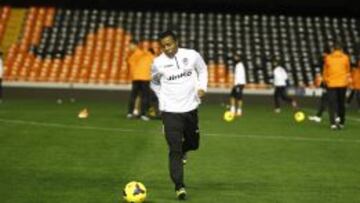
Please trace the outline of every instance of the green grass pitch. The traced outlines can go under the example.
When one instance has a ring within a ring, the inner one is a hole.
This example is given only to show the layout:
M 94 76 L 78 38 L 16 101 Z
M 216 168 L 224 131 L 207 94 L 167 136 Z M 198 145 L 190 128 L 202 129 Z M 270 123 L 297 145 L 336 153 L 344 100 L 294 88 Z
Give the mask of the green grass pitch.
M 177 202 L 168 173 L 167 145 L 161 131 L 161 122 L 157 120 L 148 122 L 125 119 L 126 103 L 117 102 L 81 101 L 58 104 L 54 101 L 37 99 L 12 99 L 0 104 L 0 202 L 5 203 L 112 203 L 123 202 L 121 195 L 123 186 L 128 182 L 134 180 L 143 182 L 148 190 L 147 203 L 168 203 Z M 291 110 L 284 108 L 281 114 L 274 114 L 271 106 L 245 104 L 243 116 L 231 123 L 223 122 L 222 117 L 224 106 L 204 103 L 200 109 L 201 145 L 199 151 L 190 153 L 185 172 L 189 203 L 217 203 L 221 202 L 234 203 L 242 202 L 257 203 L 297 203 L 311 202 L 315 203 L 330 202 L 355 203 L 360 201 L 360 114 L 355 111 L 349 111 L 346 127 L 343 131 L 330 131 L 326 114 L 321 124 L 309 122 L 295 123 Z M 78 119 L 77 114 L 84 106 L 90 110 L 89 119 Z M 313 113 L 314 109 L 309 108 L 305 113 Z

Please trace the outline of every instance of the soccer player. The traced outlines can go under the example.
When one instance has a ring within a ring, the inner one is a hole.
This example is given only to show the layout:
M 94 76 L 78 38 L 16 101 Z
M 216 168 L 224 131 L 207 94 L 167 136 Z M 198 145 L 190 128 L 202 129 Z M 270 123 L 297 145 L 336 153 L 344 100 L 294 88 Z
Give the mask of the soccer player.
M 309 120 L 311 121 L 318 122 L 318 123 L 322 121 L 322 115 L 325 109 L 327 108 L 328 104 L 328 98 L 327 89 L 325 84 L 321 73 L 317 73 L 319 74 L 316 74 L 316 80 L 315 82 L 316 86 L 321 88 L 321 95 L 319 103 L 318 111 L 317 111 L 316 115 L 312 116 L 309 116 Z M 325 49 L 321 57 L 319 66 L 323 69 L 326 56 L 329 55 L 330 51 L 329 49 Z
M 3 58 L 3 54 L 0 50 L 0 103 L 2 103 L 2 84 L 3 70 L 3 63 L 2 56 Z
M 241 116 L 242 115 L 242 111 L 243 99 L 242 101 L 243 91 L 244 86 L 246 83 L 246 77 L 244 65 L 242 62 L 241 57 L 240 55 L 236 55 L 235 58 L 236 66 L 235 64 L 234 75 L 234 85 L 231 91 L 230 96 L 230 110 L 233 114 L 237 116 Z
M 347 100 L 347 104 L 350 105 L 351 102 L 354 97 L 358 105 L 358 110 L 360 113 L 360 58 L 357 62 L 356 66 L 352 69 L 351 73 L 352 89 L 350 94 Z
M 330 128 L 333 130 L 341 129 L 344 128 L 345 120 L 345 104 L 346 88 L 350 80 L 350 60 L 348 55 L 343 52 L 342 47 L 340 43 L 335 43 L 333 50 L 326 58 L 323 73 L 324 81 L 328 89 L 329 109 Z M 341 118 L 338 124 L 335 120 L 337 116 Z
M 199 53 L 192 49 L 178 48 L 177 36 L 171 31 L 165 31 L 159 35 L 159 40 L 163 53 L 154 59 L 152 70 L 152 78 L 151 87 L 155 92 L 159 99 L 159 108 L 162 113 L 162 117 L 166 139 L 169 147 L 169 162 L 170 176 L 175 186 L 176 197 L 180 200 L 186 199 L 186 193 L 184 181 L 184 174 L 183 159 L 188 151 L 193 150 L 197 150 L 199 146 L 199 140 L 198 113 L 197 109 L 200 103 L 202 98 L 207 90 L 208 75 L 206 65 Z
M 135 117 L 134 113 L 135 102 L 138 95 L 141 95 L 141 105 L 140 118 L 145 121 L 149 121 L 149 117 L 147 115 L 147 111 L 149 107 L 150 86 L 151 72 L 151 66 L 154 56 L 150 51 L 146 49 L 142 43 L 135 50 L 129 58 L 128 61 L 130 68 L 130 73 L 132 81 L 132 88 L 129 101 L 127 118 L 131 118 Z
M 317 76 L 316 76 L 318 81 L 317 84 L 317 86 L 321 88 L 321 95 L 319 103 L 318 111 L 317 111 L 316 115 L 307 117 L 311 121 L 312 121 L 320 123 L 322 120 L 322 115 L 325 109 L 327 108 L 328 104 L 328 100 L 327 89 L 323 81 L 321 74 L 317 74 Z
M 274 67 L 275 67 L 273 71 L 274 83 L 275 88 L 274 93 L 275 113 L 279 113 L 281 112 L 280 105 L 280 99 L 289 103 L 291 103 L 292 107 L 295 109 L 297 108 L 297 104 L 296 100 L 288 96 L 286 90 L 287 92 L 287 84 L 288 76 L 286 70 L 282 67 L 278 61 L 274 61 Z

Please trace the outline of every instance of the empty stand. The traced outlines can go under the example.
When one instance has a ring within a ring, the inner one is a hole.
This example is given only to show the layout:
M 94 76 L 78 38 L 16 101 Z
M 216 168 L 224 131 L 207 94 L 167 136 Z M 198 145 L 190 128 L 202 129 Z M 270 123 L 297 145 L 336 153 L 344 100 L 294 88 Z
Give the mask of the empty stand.
M 209 84 L 213 87 L 229 87 L 232 83 L 232 69 L 235 65 L 233 59 L 234 54 L 242 54 L 245 66 L 249 87 L 258 87 L 263 88 L 272 83 L 273 59 L 279 59 L 289 73 L 290 85 L 301 87 L 313 85 L 314 77 L 321 69 L 319 65 L 322 52 L 325 48 L 331 46 L 334 40 L 343 42 L 345 49 L 352 57 L 352 62 L 355 62 L 359 38 L 359 20 L 355 18 L 322 16 L 316 17 L 274 15 L 207 13 L 168 12 L 148 11 L 124 11 L 89 9 L 76 10 L 32 7 L 28 11 L 24 24 L 22 36 L 17 43 L 10 47 L 6 61 L 7 67 L 6 80 L 63 82 L 117 84 L 129 84 L 128 69 L 126 61 L 131 41 L 147 41 L 158 53 L 160 49 L 156 40 L 159 33 L 167 29 L 174 29 L 179 34 L 179 46 L 196 49 L 203 55 L 209 67 Z M 1 20 L 6 15 L 1 11 Z M 0 40 L 2 28 L 0 23 Z

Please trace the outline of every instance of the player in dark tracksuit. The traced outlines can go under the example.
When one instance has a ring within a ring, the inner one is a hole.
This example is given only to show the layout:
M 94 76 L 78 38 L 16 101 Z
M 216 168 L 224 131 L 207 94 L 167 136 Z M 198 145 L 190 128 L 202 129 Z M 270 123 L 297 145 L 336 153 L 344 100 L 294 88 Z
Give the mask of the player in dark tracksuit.
M 322 81 L 321 80 L 320 86 L 322 93 L 321 91 L 321 95 L 319 103 L 318 110 L 315 116 L 309 116 L 309 120 L 317 122 L 321 122 L 322 118 L 322 115 L 325 110 L 328 106 L 328 98 L 327 89 L 325 83 Z
M 349 83 L 350 79 L 350 59 L 348 55 L 344 53 L 341 44 L 337 43 L 334 46 L 333 50 L 325 59 L 325 63 L 323 72 L 324 82 L 326 83 L 329 102 L 329 113 L 330 127 L 332 130 L 343 129 L 345 124 L 346 115 L 345 102 L 346 88 Z M 335 122 L 337 117 L 339 117 L 339 122 Z
M 288 76 L 286 70 L 282 67 L 278 61 L 274 61 L 274 68 L 273 73 L 275 90 L 274 91 L 274 101 L 275 107 L 274 111 L 279 114 L 281 110 L 280 107 L 280 100 L 282 100 L 286 102 L 291 104 L 294 109 L 297 109 L 298 106 L 296 100 L 288 96 L 286 91 L 287 89 L 287 84 Z
M 308 116 L 309 120 L 317 122 L 321 122 L 322 118 L 322 115 L 325 109 L 327 109 L 328 105 L 328 97 L 327 88 L 325 83 L 321 74 L 319 74 L 321 73 L 317 74 L 316 83 L 317 83 L 316 85 L 321 88 L 321 95 L 317 113 L 316 114 L 315 116 Z M 323 52 L 323 53 L 321 57 L 319 66 L 322 70 L 324 66 L 324 61 L 327 56 L 330 52 L 330 50 L 326 48 Z
M 184 180 L 183 156 L 189 151 L 198 149 L 199 145 L 199 138 L 198 115 L 197 108 L 207 89 L 207 68 L 204 61 L 198 52 L 190 49 L 178 48 L 176 35 L 170 30 L 160 34 L 159 40 L 163 53 L 154 59 L 152 70 L 152 78 L 151 87 L 156 94 L 159 100 L 159 108 L 162 113 L 162 117 L 167 143 L 169 147 L 169 166 L 170 176 L 175 186 L 176 195 L 179 200 L 185 199 L 186 195 Z

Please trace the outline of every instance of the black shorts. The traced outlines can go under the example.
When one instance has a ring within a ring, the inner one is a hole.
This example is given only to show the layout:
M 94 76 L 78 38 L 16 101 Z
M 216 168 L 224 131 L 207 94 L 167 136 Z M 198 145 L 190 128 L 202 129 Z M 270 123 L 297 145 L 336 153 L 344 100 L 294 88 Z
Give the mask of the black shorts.
M 244 85 L 235 85 L 232 89 L 230 95 L 230 96 L 235 98 L 238 99 L 242 99 L 243 93 Z
M 198 114 L 196 109 L 192 111 L 183 113 L 178 113 L 162 112 L 162 116 L 166 138 L 171 150 L 176 151 L 181 151 L 185 153 L 190 150 L 196 150 L 199 146 L 199 139 L 200 137 L 198 123 Z

